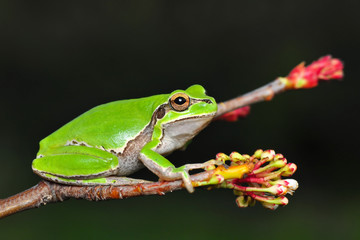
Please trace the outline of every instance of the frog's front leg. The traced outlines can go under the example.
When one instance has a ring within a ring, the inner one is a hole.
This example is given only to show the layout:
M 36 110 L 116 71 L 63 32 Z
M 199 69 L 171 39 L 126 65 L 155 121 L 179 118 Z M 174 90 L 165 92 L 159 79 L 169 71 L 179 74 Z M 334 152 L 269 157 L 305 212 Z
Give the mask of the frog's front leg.
M 157 145 L 156 140 L 151 142 L 144 146 L 139 155 L 139 158 L 147 168 L 157 175 L 160 179 L 165 180 L 173 180 L 182 179 L 186 188 L 191 194 L 194 190 L 188 171 L 194 169 L 199 169 L 204 168 L 213 163 L 207 162 L 199 164 L 187 164 L 177 168 L 168 160 L 164 157 L 152 149 Z

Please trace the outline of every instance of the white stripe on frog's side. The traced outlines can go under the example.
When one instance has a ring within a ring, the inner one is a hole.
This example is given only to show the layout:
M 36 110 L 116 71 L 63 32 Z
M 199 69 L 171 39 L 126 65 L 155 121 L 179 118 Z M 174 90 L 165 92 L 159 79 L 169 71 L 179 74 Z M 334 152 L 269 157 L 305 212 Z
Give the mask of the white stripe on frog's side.
M 126 142 L 125 146 L 117 148 L 112 148 L 108 149 L 102 146 L 93 146 L 89 144 L 84 141 L 78 141 L 74 139 L 66 142 L 65 146 L 84 146 L 92 148 L 96 148 L 101 150 L 106 151 L 115 155 L 118 156 L 123 153 L 123 152 L 126 147 L 127 143 Z
M 73 140 L 67 141 L 65 145 L 66 146 L 82 146 L 91 147 L 95 147 L 93 146 L 92 146 L 83 141 L 78 141 L 74 139 Z
M 74 139 L 66 142 L 65 146 L 85 146 L 91 148 L 96 148 L 101 150 L 106 151 L 115 155 L 118 156 L 121 154 L 126 146 L 125 144 L 125 147 L 123 147 L 112 149 L 106 149 L 105 147 L 101 146 L 94 146 L 90 145 L 84 141 L 78 141 Z

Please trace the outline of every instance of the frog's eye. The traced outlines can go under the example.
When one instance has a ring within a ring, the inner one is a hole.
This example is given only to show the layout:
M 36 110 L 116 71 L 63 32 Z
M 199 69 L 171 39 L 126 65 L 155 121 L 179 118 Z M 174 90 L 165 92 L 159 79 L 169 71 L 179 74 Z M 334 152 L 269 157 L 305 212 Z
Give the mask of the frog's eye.
M 169 101 L 172 108 L 177 111 L 182 111 L 186 110 L 189 106 L 190 104 L 190 100 L 189 96 L 183 93 L 176 93 L 171 97 Z

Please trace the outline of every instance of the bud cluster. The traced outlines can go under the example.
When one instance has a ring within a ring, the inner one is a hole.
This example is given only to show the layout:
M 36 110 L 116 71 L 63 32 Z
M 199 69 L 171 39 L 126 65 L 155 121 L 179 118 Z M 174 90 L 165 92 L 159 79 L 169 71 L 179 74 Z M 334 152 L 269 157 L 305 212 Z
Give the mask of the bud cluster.
M 312 88 L 317 86 L 319 81 L 321 80 L 342 79 L 344 74 L 343 73 L 343 69 L 344 65 L 338 58 L 332 58 L 329 54 L 311 63 L 311 64 L 306 67 L 304 61 L 297 66 L 289 73 L 287 77 L 283 77 L 277 78 L 286 85 L 286 89 Z
M 296 180 L 292 179 L 283 179 L 281 178 L 290 176 L 298 169 L 294 163 L 287 163 L 287 161 L 282 154 L 277 154 L 272 150 L 258 150 L 251 156 L 237 153 L 239 152 L 232 152 L 229 156 L 223 153 L 216 154 L 216 164 L 226 166 L 226 162 L 230 162 L 229 168 L 246 164 L 253 164 L 253 170 L 242 178 L 237 178 L 227 179 L 220 184 L 219 187 L 224 188 L 229 188 L 234 190 L 235 195 L 238 195 L 236 202 L 239 207 L 245 207 L 254 205 L 257 200 L 265 207 L 271 209 L 275 209 L 280 205 L 288 205 L 288 200 L 285 196 L 287 193 L 292 195 L 294 191 L 298 188 L 298 184 Z

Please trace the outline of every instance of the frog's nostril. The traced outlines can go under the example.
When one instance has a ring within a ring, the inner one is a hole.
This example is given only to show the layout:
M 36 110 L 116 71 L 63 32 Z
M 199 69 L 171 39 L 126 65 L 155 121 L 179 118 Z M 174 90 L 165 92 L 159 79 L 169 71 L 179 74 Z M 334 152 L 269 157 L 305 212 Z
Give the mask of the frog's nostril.
M 206 102 L 208 104 L 212 104 L 214 102 L 210 101 L 212 100 L 206 99 L 203 101 Z

